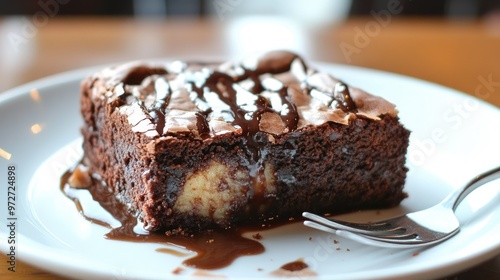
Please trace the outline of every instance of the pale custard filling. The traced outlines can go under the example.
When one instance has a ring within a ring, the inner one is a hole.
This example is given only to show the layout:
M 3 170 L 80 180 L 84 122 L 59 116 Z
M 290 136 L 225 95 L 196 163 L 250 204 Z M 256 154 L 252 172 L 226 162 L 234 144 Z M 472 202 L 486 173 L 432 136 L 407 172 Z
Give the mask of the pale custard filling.
M 254 179 L 249 175 L 247 170 L 234 168 L 216 161 L 211 161 L 206 168 L 199 170 L 187 175 L 183 190 L 179 195 L 173 207 L 174 212 L 192 214 L 203 217 L 211 218 L 215 220 L 223 220 L 230 216 L 235 205 L 246 205 L 255 195 L 262 196 L 266 196 L 274 194 L 276 190 L 274 172 L 271 164 L 264 164 L 264 170 L 262 174 Z

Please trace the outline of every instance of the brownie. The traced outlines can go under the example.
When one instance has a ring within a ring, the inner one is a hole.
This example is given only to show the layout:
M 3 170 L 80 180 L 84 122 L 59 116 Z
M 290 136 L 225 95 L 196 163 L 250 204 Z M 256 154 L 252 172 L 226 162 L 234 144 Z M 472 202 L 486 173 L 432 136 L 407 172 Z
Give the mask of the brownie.
M 296 54 L 284 51 L 275 51 L 238 62 L 228 62 L 220 64 L 189 63 L 180 61 L 160 63 L 133 62 L 105 69 L 84 80 L 81 89 L 81 112 L 85 121 L 81 131 L 83 135 L 84 162 L 95 178 L 99 178 L 129 210 L 141 220 L 148 231 L 163 231 L 169 234 L 189 234 L 208 229 L 237 227 L 270 219 L 280 220 L 300 216 L 303 211 L 319 213 L 337 213 L 367 208 L 395 207 L 406 197 L 403 188 L 407 171 L 405 164 L 409 133 L 398 120 L 396 106 L 381 98 L 350 86 L 326 73 L 311 68 Z

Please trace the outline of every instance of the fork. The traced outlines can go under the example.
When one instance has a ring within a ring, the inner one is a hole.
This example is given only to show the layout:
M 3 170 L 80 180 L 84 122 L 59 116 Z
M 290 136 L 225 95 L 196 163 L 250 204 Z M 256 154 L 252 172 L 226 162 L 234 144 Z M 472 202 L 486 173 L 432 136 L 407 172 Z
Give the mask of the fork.
M 458 206 L 466 196 L 479 187 L 493 180 L 500 178 L 500 166 L 476 176 L 464 186 L 453 191 L 446 198 L 436 205 L 427 209 L 393 218 L 371 223 L 355 223 L 325 218 L 309 212 L 304 212 L 302 216 L 310 220 L 304 221 L 304 225 L 313 228 L 338 235 L 365 244 L 383 247 L 402 248 L 408 248 L 432 245 L 443 241 L 455 235 L 459 230 L 460 226 L 457 218 L 454 212 Z

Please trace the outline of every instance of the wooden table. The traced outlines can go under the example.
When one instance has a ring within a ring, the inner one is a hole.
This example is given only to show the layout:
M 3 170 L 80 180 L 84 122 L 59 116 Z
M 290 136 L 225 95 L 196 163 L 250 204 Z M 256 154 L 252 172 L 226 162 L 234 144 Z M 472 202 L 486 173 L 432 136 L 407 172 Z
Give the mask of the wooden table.
M 0 92 L 32 80 L 60 72 L 84 67 L 137 59 L 170 57 L 179 58 L 187 57 L 240 58 L 252 52 L 278 48 L 290 49 L 298 52 L 308 59 L 374 68 L 412 76 L 445 85 L 475 96 L 500 107 L 500 20 L 493 18 L 484 19 L 480 21 L 451 21 L 423 19 L 359 18 L 318 26 L 300 25 L 293 21 L 280 18 L 246 18 L 203 20 L 175 19 L 164 20 L 120 18 L 50 18 L 43 22 L 32 17 L 0 18 Z M 0 279 L 59 279 L 56 276 L 21 262 L 16 273 L 7 272 L 6 256 L 2 255 L 0 259 Z M 493 259 L 457 275 L 452 275 L 447 279 L 500 279 L 500 255 Z

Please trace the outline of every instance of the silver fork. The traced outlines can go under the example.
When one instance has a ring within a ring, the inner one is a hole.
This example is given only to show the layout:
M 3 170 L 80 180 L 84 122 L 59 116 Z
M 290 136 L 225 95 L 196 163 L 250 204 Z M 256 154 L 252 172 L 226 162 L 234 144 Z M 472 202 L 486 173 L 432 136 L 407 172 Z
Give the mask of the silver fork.
M 493 180 L 500 178 L 500 166 L 477 176 L 461 188 L 455 190 L 438 204 L 430 208 L 389 219 L 370 223 L 354 223 L 337 220 L 329 219 L 307 212 L 303 212 L 303 216 L 309 220 L 304 221 L 304 225 L 320 230 L 348 238 L 355 241 L 374 246 L 387 247 L 407 248 L 432 245 L 443 241 L 451 237 L 459 231 L 459 222 L 454 212 L 458 206 L 466 196 L 479 187 Z

